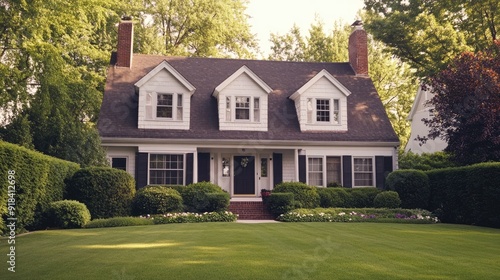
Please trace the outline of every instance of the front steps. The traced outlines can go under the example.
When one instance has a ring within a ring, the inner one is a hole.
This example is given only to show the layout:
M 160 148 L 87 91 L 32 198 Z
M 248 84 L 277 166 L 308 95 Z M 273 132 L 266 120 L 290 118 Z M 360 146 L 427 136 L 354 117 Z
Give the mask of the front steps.
M 274 218 L 262 201 L 231 201 L 229 207 L 229 211 L 235 214 L 239 214 L 238 219 L 241 220 L 274 220 Z

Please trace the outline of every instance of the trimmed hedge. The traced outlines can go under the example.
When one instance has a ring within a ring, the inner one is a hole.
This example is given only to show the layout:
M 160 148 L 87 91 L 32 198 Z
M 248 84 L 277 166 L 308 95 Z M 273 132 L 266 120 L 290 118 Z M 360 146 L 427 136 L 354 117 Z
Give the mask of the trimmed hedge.
M 81 228 L 87 224 L 91 219 L 90 213 L 85 204 L 72 200 L 61 200 L 63 201 L 51 202 L 47 211 L 48 225 L 54 227 L 66 229 L 75 228 Z
M 8 218 L 8 202 L 9 196 L 7 183 L 11 174 L 10 180 L 15 184 L 15 192 L 11 192 L 11 203 L 15 198 L 15 212 L 13 212 L 16 218 L 16 229 L 20 232 L 23 228 L 32 229 L 43 228 L 42 213 L 48 209 L 50 202 L 62 200 L 65 186 L 64 182 L 74 174 L 79 168 L 78 164 L 58 159 L 12 144 L 6 142 L 0 141 L 0 177 L 2 181 L 2 188 L 0 188 L 0 224 L 0 229 L 3 233 L 5 229 L 4 219 Z
M 386 182 L 386 186 L 388 190 L 396 191 L 398 193 L 401 200 L 401 207 L 409 209 L 419 208 L 422 209 L 427 209 L 429 201 L 430 195 L 429 178 L 425 172 L 418 170 L 396 170 L 388 175 Z
M 130 215 L 132 200 L 135 194 L 135 182 L 131 175 L 124 171 L 108 167 L 92 167 L 81 169 L 76 172 L 72 178 L 68 181 L 66 189 L 66 198 L 76 200 L 85 204 L 88 208 L 93 218 L 105 218 Z
M 116 217 L 112 218 L 102 219 L 97 219 L 90 221 L 87 225 L 86 223 L 85 228 L 97 228 L 116 227 L 131 226 L 148 225 L 152 225 L 154 224 L 154 220 L 144 218 L 140 217 Z
M 377 194 L 381 192 L 381 190 L 374 188 L 333 188 L 324 188 L 318 187 L 317 191 L 320 197 L 320 206 L 324 208 L 338 207 L 361 208 L 367 208 L 374 207 L 373 202 Z
M 401 205 L 401 201 L 397 192 L 393 191 L 385 191 L 376 195 L 376 196 L 373 203 L 375 208 L 397 208 Z
M 483 163 L 464 167 L 433 170 L 426 172 L 429 178 L 430 183 L 431 195 L 429 209 L 439 214 L 439 218 L 444 222 L 476 225 L 500 228 L 500 162 L 494 163 Z
M 317 191 L 317 188 L 306 184 L 301 182 L 282 182 L 274 187 L 273 193 L 294 193 L 294 199 L 297 204 L 298 208 L 315 208 L 319 207 L 320 203 L 320 197 Z
M 292 193 L 280 193 L 272 192 L 268 199 L 268 203 L 267 205 L 269 210 L 273 215 L 278 216 L 282 214 L 286 213 L 296 208 L 296 203 L 294 199 L 294 194 Z
M 183 203 L 182 198 L 178 191 L 171 188 L 160 186 L 148 186 L 138 190 L 133 200 L 132 207 L 132 211 L 133 215 L 156 214 L 162 214 L 170 212 L 179 212 L 183 210 Z
M 187 186 L 183 189 L 181 194 L 182 196 L 186 211 L 199 213 L 210 212 L 226 211 L 229 205 L 230 200 L 230 196 L 223 190 L 219 186 L 209 182 L 197 182 L 199 183 L 194 183 Z

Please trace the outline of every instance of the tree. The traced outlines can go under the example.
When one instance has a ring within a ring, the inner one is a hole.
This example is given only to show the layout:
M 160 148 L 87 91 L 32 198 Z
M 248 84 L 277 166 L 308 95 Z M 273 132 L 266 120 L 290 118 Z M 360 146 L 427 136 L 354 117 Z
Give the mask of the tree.
M 120 7 L 120 2 L 113 0 L 84 0 L 73 2 L 59 0 L 17 1 L 5 0 L 0 2 L 0 74 L 0 111 L 5 122 L 0 136 L 6 140 L 34 148 L 47 154 L 78 162 L 84 165 L 88 162 L 102 162 L 103 158 L 98 136 L 93 124 L 97 118 L 100 106 L 104 84 L 104 72 L 109 62 L 109 56 L 115 34 L 113 23 L 119 20 L 113 9 Z M 71 154 L 86 154 L 89 158 L 75 157 Z M 91 148 L 83 143 L 93 143 Z
M 141 53 L 189 56 L 224 57 L 232 56 L 243 57 L 253 57 L 252 50 L 256 48 L 256 43 L 254 37 L 251 33 L 245 12 L 247 0 L 175 0 L 135 0 L 135 6 L 132 12 L 139 22 L 135 30 L 136 37 L 134 50 Z
M 403 1 L 397 0 L 364 0 L 367 13 L 366 28 L 376 39 L 383 42 L 390 48 L 391 52 L 412 66 L 420 77 L 427 77 L 444 69 L 451 60 L 464 51 L 476 51 L 481 50 L 497 38 L 497 32 L 500 27 L 500 1 L 496 0 L 446 0 L 442 1 L 412 0 Z
M 491 49 L 474 53 L 470 52 L 465 52 L 452 61 L 449 66 L 430 79 L 427 86 L 435 95 L 430 101 L 431 105 L 435 107 L 435 118 L 425 120 L 426 124 L 431 128 L 428 137 L 420 137 L 424 141 L 428 138 L 433 139 L 440 137 L 448 142 L 447 151 L 452 152 L 456 161 L 462 164 L 469 164 L 487 161 L 500 161 L 500 41 L 496 41 Z
M 391 122 L 401 142 L 400 147 L 404 147 L 410 135 L 410 123 L 406 120 L 413 103 L 413 97 L 418 84 L 408 64 L 404 63 L 386 51 L 386 47 L 383 43 L 376 41 L 369 37 L 369 73 L 379 94 Z M 343 62 L 348 61 L 348 39 L 351 32 L 351 26 L 335 21 L 331 34 L 326 34 L 323 23 L 317 18 L 309 30 L 309 37 L 305 39 L 301 36 L 299 28 L 295 26 L 285 35 L 271 35 L 272 51 L 268 59 L 275 60 L 304 61 L 331 62 Z

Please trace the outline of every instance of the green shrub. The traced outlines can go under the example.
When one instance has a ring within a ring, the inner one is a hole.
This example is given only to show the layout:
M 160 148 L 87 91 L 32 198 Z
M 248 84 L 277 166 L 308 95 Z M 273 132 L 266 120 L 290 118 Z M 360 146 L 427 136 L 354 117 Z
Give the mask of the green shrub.
M 454 167 L 457 165 L 452 160 L 452 155 L 448 153 L 444 152 L 427 153 L 417 154 L 410 151 L 405 153 L 401 153 L 398 158 L 399 166 L 400 169 L 410 169 L 423 170 L 423 171 L 450 167 Z
M 161 214 L 169 212 L 179 212 L 183 210 L 182 198 L 178 192 L 174 189 L 161 186 L 147 186 L 138 190 L 133 200 L 132 205 L 132 211 L 133 215 L 156 214 Z
M 484 163 L 463 167 L 434 170 L 426 172 L 429 178 L 431 193 L 429 209 L 440 213 L 440 219 L 444 222 L 487 226 L 500 228 L 500 162 L 495 163 Z
M 184 203 L 185 207 L 188 212 L 195 212 L 200 213 L 214 211 L 226 211 L 229 204 L 229 195 L 221 195 L 216 198 L 212 195 L 209 199 L 208 193 L 215 193 L 224 194 L 225 192 L 217 185 L 213 184 L 209 182 L 201 182 L 188 185 L 182 193 Z
M 62 228 L 66 229 L 73 228 L 80 228 L 86 225 L 91 220 L 91 216 L 89 211 L 85 205 L 77 201 L 71 200 L 64 200 L 50 203 L 47 213 L 48 225 L 52 227 Z
M 341 188 L 322 188 L 318 187 L 317 191 L 320 197 L 320 206 L 324 208 L 337 207 L 344 207 L 346 206 L 346 202 L 349 198 L 349 195 L 345 189 Z
M 154 221 L 150 219 L 139 217 L 116 217 L 114 218 L 101 219 L 97 219 L 90 221 L 87 225 L 86 223 L 85 228 L 95 228 L 116 227 L 130 226 L 149 225 L 153 225 Z
M 317 188 L 300 182 L 282 182 L 274 187 L 273 193 L 294 193 L 294 200 L 299 204 L 299 208 L 317 208 L 320 204 L 320 197 L 317 191 Z
M 357 188 L 345 189 L 348 195 L 346 198 L 345 207 L 356 208 L 369 208 L 373 207 L 373 201 L 376 195 L 382 191 L 378 189 L 371 187 L 367 187 L 363 188 Z
M 0 175 L 5 181 L 0 190 L 0 231 L 4 231 L 5 227 L 4 220 L 9 216 L 8 209 L 9 189 L 6 184 L 8 179 L 14 183 L 15 189 L 10 187 L 11 200 L 15 198 L 15 212 L 11 213 L 16 216 L 16 230 L 21 231 L 25 228 L 32 229 L 43 228 L 42 214 L 48 209 L 50 202 L 62 200 L 65 184 L 65 180 L 71 177 L 79 168 L 78 164 L 50 157 L 34 151 L 12 144 L 0 141 Z
M 294 200 L 294 194 L 292 193 L 278 193 L 274 192 L 269 196 L 268 203 L 268 208 L 269 210 L 273 215 L 278 216 L 292 210 L 296 208 L 296 204 Z
M 206 194 L 208 203 L 208 205 L 205 212 L 219 212 L 227 210 L 229 208 L 230 200 L 230 196 L 227 192 L 224 192 L 220 193 L 208 193 Z
M 376 195 L 376 196 L 373 203 L 375 208 L 397 208 L 401 205 L 401 201 L 397 192 L 391 191 L 385 191 Z
M 427 209 L 430 197 L 429 177 L 423 171 L 417 170 L 396 170 L 388 175 L 386 182 L 386 186 L 388 190 L 396 191 L 399 195 L 401 200 L 401 207 L 411 209 L 416 208 Z
M 94 218 L 105 218 L 130 215 L 132 200 L 135 194 L 135 183 L 133 178 L 125 171 L 107 167 L 91 167 L 78 170 L 74 175 L 67 183 L 66 194 L 66 199 L 73 199 L 81 202 L 85 204 Z

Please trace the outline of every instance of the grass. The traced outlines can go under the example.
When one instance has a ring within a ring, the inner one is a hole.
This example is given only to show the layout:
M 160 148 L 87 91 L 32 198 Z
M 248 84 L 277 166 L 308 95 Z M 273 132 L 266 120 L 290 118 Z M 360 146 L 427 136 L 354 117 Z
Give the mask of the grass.
M 4 261 L 1 262 L 0 279 L 231 279 L 497 279 L 500 275 L 500 230 L 470 226 L 439 224 L 422 225 L 408 224 L 338 223 L 282 223 L 260 224 L 220 223 L 203 223 L 199 224 L 177 224 L 91 229 L 42 231 L 16 237 L 16 273 L 7 272 L 6 254 L 9 246 L 5 239 L 1 240 L 0 252 Z

